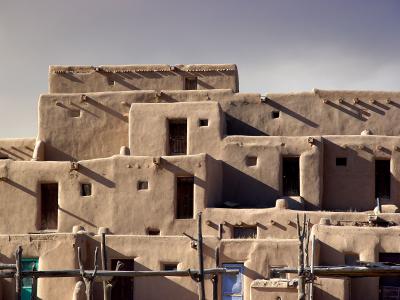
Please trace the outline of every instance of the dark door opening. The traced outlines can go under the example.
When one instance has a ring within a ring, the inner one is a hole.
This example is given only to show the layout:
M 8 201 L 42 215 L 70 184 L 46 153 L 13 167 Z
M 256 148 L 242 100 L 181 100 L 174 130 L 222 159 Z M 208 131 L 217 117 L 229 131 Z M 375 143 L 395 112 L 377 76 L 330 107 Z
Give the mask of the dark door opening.
M 57 229 L 58 217 L 58 183 L 48 183 L 44 184 L 41 184 L 41 230 L 50 230 Z
M 197 88 L 198 82 L 197 77 L 186 77 L 185 80 L 185 90 L 197 90 Z
M 189 219 L 193 218 L 194 198 L 193 200 L 194 190 L 194 177 L 177 177 L 177 213 L 176 215 L 177 219 Z
M 111 300 L 130 300 L 134 299 L 134 282 L 132 278 L 124 277 L 115 277 L 113 286 L 111 292 Z M 112 270 L 116 270 L 118 262 L 120 262 L 120 266 L 119 271 L 134 271 L 134 259 L 112 259 L 111 264 Z
M 390 168 L 390 160 L 375 160 L 375 198 L 381 198 L 390 199 L 390 181 L 391 177 Z
M 388 276 L 386 277 L 384 276 L 379 278 L 379 300 L 387 300 L 400 299 L 400 276 Z M 400 264 L 400 253 L 379 253 L 379 262 L 386 262 Z
M 299 157 L 282 157 L 282 191 L 284 196 L 300 196 L 300 188 L 299 161 Z
M 187 154 L 187 120 L 170 120 L 169 125 L 169 154 L 172 155 L 183 155 Z

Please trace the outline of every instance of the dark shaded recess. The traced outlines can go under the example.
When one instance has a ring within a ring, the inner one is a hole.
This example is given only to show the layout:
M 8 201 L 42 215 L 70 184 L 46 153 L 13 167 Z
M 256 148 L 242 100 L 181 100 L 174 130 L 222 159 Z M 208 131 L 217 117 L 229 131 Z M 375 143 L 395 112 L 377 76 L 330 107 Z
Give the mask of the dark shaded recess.
M 390 164 L 390 160 L 375 160 L 375 198 L 383 198 L 390 199 L 390 183 L 391 179 Z
M 225 114 L 226 124 L 226 129 L 227 135 L 234 135 L 253 136 L 268 136 L 268 134 L 258 129 L 227 113 Z
M 292 110 L 291 110 L 275 101 L 271 99 L 267 98 L 266 98 L 264 103 L 274 108 L 279 111 L 283 112 L 283 113 L 292 117 L 309 126 L 314 128 L 318 128 L 319 126 L 318 124 L 307 118 Z
M 169 125 L 168 131 L 169 133 L 169 155 L 185 155 L 187 151 L 187 122 L 186 118 L 181 120 L 170 120 Z
M 220 203 L 219 207 L 225 207 L 223 203 L 227 201 L 239 204 L 236 208 L 263 208 L 274 207 L 276 199 L 279 197 L 279 191 L 276 190 L 239 170 L 224 162 L 222 162 L 223 176 L 222 203 Z
M 44 184 L 41 184 L 41 229 L 45 230 L 46 229 L 57 229 L 58 221 L 58 183 L 48 183 Z
M 194 177 L 177 177 L 177 198 L 176 219 L 189 219 L 193 218 L 194 200 L 193 202 L 194 188 Z
M 344 101 L 343 104 L 343 106 L 339 105 L 330 101 L 326 104 L 334 108 L 339 110 L 361 121 L 367 121 L 368 119 L 358 113 L 360 111 L 358 107 L 354 106 L 351 104 Z M 351 107 L 353 109 L 357 111 L 357 112 L 352 111 L 354 110 L 348 109 L 346 107 Z
M 300 180 L 299 157 L 284 157 L 282 160 L 282 188 L 284 196 L 300 196 Z

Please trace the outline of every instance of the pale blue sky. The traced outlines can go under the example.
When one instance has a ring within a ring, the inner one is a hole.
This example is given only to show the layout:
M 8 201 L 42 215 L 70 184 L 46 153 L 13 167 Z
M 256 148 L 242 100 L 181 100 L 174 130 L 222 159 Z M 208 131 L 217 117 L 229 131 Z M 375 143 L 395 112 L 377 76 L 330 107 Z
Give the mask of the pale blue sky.
M 400 90 L 400 0 L 196 0 L 71 0 L 65 1 L 57 0 L 0 0 L 0 137 L 35 137 L 37 130 L 37 102 L 39 94 L 46 92 L 48 64 L 134 64 L 157 63 L 177 64 L 184 63 L 237 63 L 239 68 L 240 90 L 247 92 L 284 92 L 310 90 L 314 87 L 324 89 L 351 89 Z

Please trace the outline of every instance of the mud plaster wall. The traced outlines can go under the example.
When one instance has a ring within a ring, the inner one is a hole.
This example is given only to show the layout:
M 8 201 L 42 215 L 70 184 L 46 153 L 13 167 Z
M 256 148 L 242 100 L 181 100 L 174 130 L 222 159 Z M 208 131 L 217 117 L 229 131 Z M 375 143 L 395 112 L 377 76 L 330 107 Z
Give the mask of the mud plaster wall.
M 218 103 L 190 102 L 192 103 L 144 104 L 132 104 L 130 112 L 130 129 L 129 133 L 130 139 L 130 147 L 132 155 L 139 155 L 160 156 L 169 154 L 168 123 L 170 120 L 183 119 L 187 119 L 187 154 L 208 153 L 212 155 L 218 153 L 219 149 L 219 142 L 223 133 L 223 128 L 221 119 L 223 119 Z M 208 119 L 208 126 L 199 126 L 200 119 Z
M 4 159 L 8 159 L 20 161 L 27 161 L 31 160 L 34 151 L 35 143 L 35 138 L 23 138 L 21 139 L 0 139 L 0 160 Z
M 160 71 L 111 72 L 97 71 L 93 69 L 88 69 L 84 71 L 75 71 L 56 73 L 50 69 L 49 76 L 49 93 L 80 93 L 110 91 L 143 90 L 185 90 L 185 77 L 197 77 L 197 90 L 220 89 L 230 89 L 238 93 L 238 77 L 236 67 L 232 66 L 232 70 L 194 71 L 168 71 L 164 70 Z
M 36 235 L 32 236 L 24 235 L 0 235 L 0 250 L 1 254 L 0 259 L 1 263 L 15 263 L 15 251 L 19 245 L 23 247 L 23 258 L 39 258 L 39 270 L 70 269 L 74 269 L 78 268 L 77 264 L 76 253 L 78 246 L 83 247 L 85 239 L 71 234 L 48 234 L 46 235 Z M 38 280 L 38 289 L 37 294 L 40 299 L 53 299 L 68 300 L 72 299 L 72 293 L 75 285 L 76 279 L 72 278 L 42 278 Z M 0 279 L 1 285 L 1 294 L 4 300 L 15 298 L 15 285 L 14 280 L 8 279 Z M 83 251 L 83 257 L 85 257 L 85 251 Z
M 254 102 L 250 101 L 225 102 L 221 103 L 222 109 L 227 115 L 228 125 L 228 134 L 256 135 L 285 136 L 318 135 L 356 135 L 367 129 L 371 130 L 374 135 L 399 135 L 399 128 L 392 125 L 400 122 L 400 93 L 390 92 L 334 91 L 318 90 L 314 92 L 308 92 L 277 94 L 267 94 L 265 101 Z M 279 118 L 272 118 L 272 111 L 280 112 Z M 356 97 L 358 102 L 354 104 Z M 329 100 L 326 104 L 323 100 Z M 390 98 L 390 103 L 386 102 Z

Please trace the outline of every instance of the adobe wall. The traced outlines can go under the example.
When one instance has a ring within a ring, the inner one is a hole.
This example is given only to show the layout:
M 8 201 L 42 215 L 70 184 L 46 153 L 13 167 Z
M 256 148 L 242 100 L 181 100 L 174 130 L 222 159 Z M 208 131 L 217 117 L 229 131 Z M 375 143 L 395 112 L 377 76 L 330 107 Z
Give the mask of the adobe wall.
M 230 64 L 225 65 L 179 65 L 175 66 L 165 65 L 136 65 L 114 66 L 100 66 L 96 67 L 86 66 L 50 66 L 49 71 L 49 93 L 78 93 L 135 90 L 185 90 L 185 77 L 197 77 L 197 90 L 222 89 L 230 89 L 235 92 L 239 92 L 239 85 L 237 69 L 236 65 Z
M 218 155 L 220 148 L 220 141 L 223 135 L 224 129 L 224 118 L 217 102 L 191 102 L 189 103 L 165 103 L 155 104 L 135 103 L 131 105 L 130 114 L 129 146 L 131 150 L 131 155 L 144 156 L 142 155 L 158 156 L 169 155 L 168 123 L 170 120 L 187 119 L 187 154 L 207 153 L 211 155 Z M 200 119 L 208 120 L 208 126 L 200 126 Z
M 30 161 L 33 155 L 35 144 L 35 138 L 21 138 L 17 139 L 0 139 L 0 160 L 4 159 L 8 159 L 20 161 Z
M 327 210 L 349 210 L 364 211 L 373 210 L 376 205 L 375 192 L 375 159 L 390 159 L 391 177 L 390 191 L 391 189 L 390 201 L 382 200 L 382 204 L 393 204 L 400 208 L 400 176 L 399 165 L 400 153 L 398 148 L 400 144 L 400 137 L 370 136 L 323 136 L 325 158 L 324 156 L 324 194 L 322 206 L 321 208 Z M 342 167 L 335 164 L 336 157 L 347 157 L 347 166 Z
M 78 269 L 76 255 L 77 247 L 80 246 L 83 250 L 83 258 L 85 258 L 85 239 L 79 236 L 70 234 L 47 234 L 43 235 L 0 235 L 0 250 L 1 254 L 0 263 L 15 263 L 15 252 L 19 245 L 23 248 L 22 258 L 39 258 L 39 270 L 70 269 Z M 38 280 L 38 287 L 37 294 L 39 299 L 50 299 L 71 300 L 77 278 L 42 278 Z M 0 279 L 1 291 L 1 295 L 3 299 L 15 299 L 15 283 L 13 279 Z
M 394 136 L 400 134 L 399 128 L 392 125 L 400 122 L 400 93 L 396 92 L 338 91 L 331 91 L 315 90 L 311 92 L 275 94 L 267 94 L 265 100 L 256 102 L 240 101 L 233 103 L 225 102 L 221 103 L 222 110 L 226 113 L 228 134 L 281 136 L 352 135 L 357 135 L 366 129 L 371 130 L 373 134 Z M 280 112 L 280 116 L 276 118 L 271 117 L 273 111 Z

